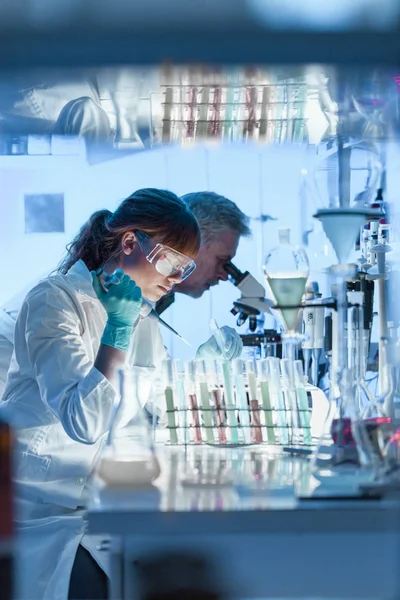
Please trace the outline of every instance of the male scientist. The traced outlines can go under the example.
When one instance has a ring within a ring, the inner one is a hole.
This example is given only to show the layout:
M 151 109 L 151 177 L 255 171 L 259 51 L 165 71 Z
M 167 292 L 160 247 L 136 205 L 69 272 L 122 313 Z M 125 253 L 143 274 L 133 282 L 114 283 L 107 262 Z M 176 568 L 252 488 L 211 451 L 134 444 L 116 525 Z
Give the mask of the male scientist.
M 186 194 L 183 198 L 195 215 L 199 223 L 202 237 L 202 244 L 196 259 L 196 269 L 187 280 L 174 287 L 174 291 L 166 295 L 157 302 L 156 309 L 160 314 L 174 302 L 175 293 L 182 293 L 195 298 L 200 298 L 204 292 L 220 282 L 229 279 L 224 266 L 235 256 L 240 238 L 250 236 L 249 219 L 237 206 L 234 202 L 214 192 L 198 192 Z M 13 339 L 15 322 L 21 304 L 28 290 L 24 290 L 0 309 L 0 399 L 4 388 L 13 350 Z M 29 288 L 34 286 L 33 282 Z
M 200 298 L 203 293 L 220 282 L 228 280 L 228 274 L 225 268 L 226 263 L 234 258 L 241 237 L 248 237 L 252 234 L 249 225 L 249 217 L 242 212 L 234 202 L 214 192 L 203 191 L 205 192 L 188 193 L 182 197 L 197 218 L 201 231 L 202 241 L 200 249 L 196 259 L 196 269 L 187 280 L 175 286 L 171 292 L 164 296 L 157 302 L 156 309 L 159 314 L 166 310 L 175 300 L 175 293 L 182 293 L 194 298 Z

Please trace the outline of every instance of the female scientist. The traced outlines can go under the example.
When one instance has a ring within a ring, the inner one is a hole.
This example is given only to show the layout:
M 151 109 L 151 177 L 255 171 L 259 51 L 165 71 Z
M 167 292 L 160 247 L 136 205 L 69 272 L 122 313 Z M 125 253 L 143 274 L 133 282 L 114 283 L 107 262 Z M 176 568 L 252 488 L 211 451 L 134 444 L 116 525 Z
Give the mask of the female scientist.
M 64 600 L 68 598 L 98 599 L 107 598 L 106 553 L 98 551 L 99 539 L 84 534 L 83 510 L 88 483 L 107 432 L 116 392 L 111 382 L 116 370 L 125 364 L 142 368 L 148 382 L 166 355 L 157 320 L 141 317 L 142 295 L 151 301 L 156 301 L 193 271 L 200 240 L 198 224 L 193 214 L 178 197 L 168 191 L 141 189 L 123 201 L 114 213 L 104 210 L 94 213 L 68 248 L 68 253 L 57 274 L 44 279 L 29 292 L 20 310 L 15 329 L 15 348 L 1 405 L 14 430 L 16 458 L 15 483 L 18 536 L 18 598 Z M 230 357 L 241 353 L 240 337 L 231 328 L 223 328 Z M 109 274 L 117 271 L 120 283 L 104 289 L 97 273 Z M 215 355 L 217 345 L 213 338 L 201 346 L 201 356 Z

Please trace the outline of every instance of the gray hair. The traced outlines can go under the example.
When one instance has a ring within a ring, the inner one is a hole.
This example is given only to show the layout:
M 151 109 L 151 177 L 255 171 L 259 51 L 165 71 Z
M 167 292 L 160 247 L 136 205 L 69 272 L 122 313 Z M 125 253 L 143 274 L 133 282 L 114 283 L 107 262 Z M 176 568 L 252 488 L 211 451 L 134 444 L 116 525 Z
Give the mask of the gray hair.
M 232 230 L 241 237 L 251 237 L 251 231 L 249 225 L 250 218 L 243 213 L 234 202 L 214 192 L 202 191 L 203 192 L 189 193 L 181 198 L 195 215 L 200 227 L 203 244 L 211 241 L 217 238 L 220 233 L 227 230 Z

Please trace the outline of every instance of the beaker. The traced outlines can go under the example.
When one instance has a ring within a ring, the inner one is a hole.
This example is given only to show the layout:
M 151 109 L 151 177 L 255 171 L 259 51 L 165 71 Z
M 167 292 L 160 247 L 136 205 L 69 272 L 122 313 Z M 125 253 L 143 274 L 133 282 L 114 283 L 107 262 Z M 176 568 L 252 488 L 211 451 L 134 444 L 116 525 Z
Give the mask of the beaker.
M 150 486 L 160 476 L 160 466 L 156 456 L 149 425 L 145 418 L 143 409 L 148 399 L 150 387 L 147 369 L 135 368 L 119 370 L 119 397 L 112 417 L 107 440 L 96 469 L 96 473 L 107 486 L 118 487 L 141 488 Z

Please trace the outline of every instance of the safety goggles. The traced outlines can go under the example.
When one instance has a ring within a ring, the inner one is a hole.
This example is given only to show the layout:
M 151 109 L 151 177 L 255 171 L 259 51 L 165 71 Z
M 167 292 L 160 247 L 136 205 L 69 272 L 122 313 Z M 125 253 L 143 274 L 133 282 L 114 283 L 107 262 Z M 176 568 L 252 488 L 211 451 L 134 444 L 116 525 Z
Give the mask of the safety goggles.
M 161 243 L 156 243 L 146 234 L 139 231 L 135 231 L 138 243 L 148 262 L 154 265 L 157 271 L 166 277 L 179 276 L 182 282 L 195 270 L 196 266 L 195 262 L 190 258 L 183 254 Z

